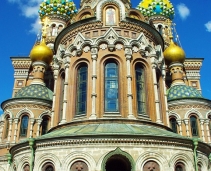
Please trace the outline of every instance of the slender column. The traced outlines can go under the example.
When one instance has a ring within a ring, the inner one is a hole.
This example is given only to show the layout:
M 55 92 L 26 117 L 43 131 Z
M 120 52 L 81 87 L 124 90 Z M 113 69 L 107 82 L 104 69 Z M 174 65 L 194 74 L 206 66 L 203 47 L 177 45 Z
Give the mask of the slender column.
M 97 118 L 96 113 L 96 96 L 97 98 L 96 89 L 96 81 L 97 77 L 96 70 L 97 54 L 98 51 L 96 47 L 92 47 L 91 52 L 92 62 L 93 66 L 91 67 L 93 68 L 92 73 L 92 92 L 91 96 L 92 100 L 92 107 L 91 116 L 88 118 L 92 119 L 96 119 Z
M 164 96 L 165 104 L 166 113 L 167 125 L 170 126 L 169 119 L 169 112 L 167 100 L 167 93 L 165 92 L 167 92 L 166 88 L 165 84 L 166 85 L 165 81 L 166 77 L 166 68 L 164 64 L 162 68 L 163 83 L 164 87 L 163 85 Z
M 182 120 L 177 120 L 177 122 L 179 126 L 179 134 L 182 135 Z
M 186 131 L 187 137 L 190 137 L 189 128 L 189 119 L 184 119 L 184 122 L 186 127 Z
M 4 122 L 2 120 L 0 123 L 0 143 L 2 142 L 3 136 L 2 138 L 3 134 Z
M 29 137 L 32 138 L 34 136 L 32 135 L 33 129 L 34 119 L 32 118 L 30 118 L 30 133 Z
M 67 96 L 68 80 L 69 69 L 70 61 L 70 54 L 65 54 L 64 57 L 65 72 L 65 76 L 64 89 L 63 104 L 63 108 L 62 119 L 60 123 L 58 124 L 63 124 L 67 122 L 66 120 L 66 116 L 67 100 Z
M 58 74 L 59 66 L 56 62 L 55 60 L 53 65 L 54 75 L 54 86 L 53 99 L 52 106 L 52 110 L 51 117 L 52 115 L 51 120 L 51 129 L 53 126 L 54 121 L 55 107 L 56 96 L 57 82 Z
M 133 114 L 132 107 L 133 106 L 132 101 L 132 94 L 131 85 L 132 79 L 131 72 L 130 63 L 132 56 L 132 52 L 131 47 L 126 47 L 125 50 L 126 63 L 127 67 L 127 89 L 128 105 L 128 118 L 132 119 L 136 119 L 135 118 Z
M 12 118 L 7 119 L 9 120 L 9 131 L 8 138 L 8 142 L 10 142 L 12 129 L 12 120 L 13 122 Z
M 18 124 L 19 118 L 14 118 L 15 127 L 14 130 L 14 136 L 13 143 L 16 143 L 17 133 L 18 128 Z
M 156 77 L 156 70 L 157 64 L 155 63 L 156 59 L 155 60 L 156 56 L 154 55 L 151 56 L 152 70 L 153 79 L 154 89 L 155 102 L 156 114 L 156 122 L 162 124 L 160 112 L 160 107 L 157 88 L 158 85 Z
M 42 122 L 42 119 L 37 119 L 37 131 L 36 136 L 38 137 L 40 134 L 40 126 Z
M 209 123 L 209 119 L 206 119 L 205 122 L 206 129 L 207 135 L 207 142 L 210 143 L 211 143 L 210 138 L 210 134 Z
M 199 119 L 200 123 L 201 129 L 202 140 L 205 142 L 204 129 L 204 119 Z

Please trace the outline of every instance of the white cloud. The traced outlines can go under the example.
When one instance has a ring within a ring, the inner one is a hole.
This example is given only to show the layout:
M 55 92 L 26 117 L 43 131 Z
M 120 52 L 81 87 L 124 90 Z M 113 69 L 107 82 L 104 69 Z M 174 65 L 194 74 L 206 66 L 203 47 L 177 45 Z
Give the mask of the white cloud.
M 211 32 L 211 21 L 210 21 L 206 23 L 205 26 L 208 32 Z
M 177 9 L 181 18 L 184 19 L 185 19 L 190 15 L 190 11 L 186 5 L 182 3 L 181 2 L 178 6 L 177 4 Z
M 21 14 L 27 18 L 31 18 L 35 20 L 34 21 L 31 25 L 31 29 L 30 32 L 33 33 L 37 34 L 39 32 L 40 28 L 39 20 L 38 15 L 39 4 L 43 1 L 41 0 L 8 0 L 8 2 L 12 3 L 16 3 L 20 9 L 21 10 Z

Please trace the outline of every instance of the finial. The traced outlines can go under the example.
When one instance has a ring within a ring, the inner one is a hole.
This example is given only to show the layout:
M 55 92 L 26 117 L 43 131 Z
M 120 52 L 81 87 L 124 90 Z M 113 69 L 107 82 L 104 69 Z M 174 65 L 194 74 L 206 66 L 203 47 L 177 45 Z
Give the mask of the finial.
M 49 24 L 49 20 L 46 16 L 45 18 L 43 18 L 41 22 L 42 26 L 42 39 L 45 43 L 45 40 L 47 32 L 47 25 Z
M 172 22 L 169 18 L 168 20 L 167 18 L 166 23 L 168 26 L 168 35 L 170 39 L 171 42 L 173 40 L 172 27 Z

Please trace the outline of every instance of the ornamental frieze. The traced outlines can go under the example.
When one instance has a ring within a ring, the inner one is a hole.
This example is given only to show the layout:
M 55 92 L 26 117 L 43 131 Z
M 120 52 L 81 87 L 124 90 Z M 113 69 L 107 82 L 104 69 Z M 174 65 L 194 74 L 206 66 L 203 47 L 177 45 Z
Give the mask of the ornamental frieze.
M 5 108 L 4 110 L 11 109 L 18 109 L 22 108 L 35 109 L 48 110 L 52 107 L 49 106 L 49 107 L 42 105 L 28 104 L 13 104 L 15 105 L 11 105 Z
M 210 110 L 211 108 L 211 107 L 204 105 L 179 105 L 177 106 L 173 106 L 169 107 L 169 110 L 186 109 L 185 108 L 189 109 L 194 108 L 203 109 Z

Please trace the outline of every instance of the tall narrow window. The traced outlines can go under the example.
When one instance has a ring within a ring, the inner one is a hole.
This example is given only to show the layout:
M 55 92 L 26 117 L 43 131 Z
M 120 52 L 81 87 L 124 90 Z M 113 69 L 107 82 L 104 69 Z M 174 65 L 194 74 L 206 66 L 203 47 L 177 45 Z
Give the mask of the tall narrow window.
M 112 62 L 113 63 L 107 63 L 105 66 L 105 90 L 104 94 L 105 98 L 105 112 L 117 112 L 119 111 L 118 102 L 118 67 L 116 63 Z
M 62 120 L 63 108 L 64 92 L 64 86 L 65 78 L 65 74 L 63 71 L 60 76 L 60 88 L 59 103 L 59 109 L 58 122 L 60 122 Z
M 192 136 L 198 136 L 198 131 L 197 122 L 197 118 L 195 116 L 191 116 L 190 118 L 190 122 L 191 128 Z
M 49 118 L 46 116 L 44 116 L 41 124 L 42 130 L 41 131 L 41 135 L 43 135 L 47 133 L 48 129 L 49 122 Z
M 8 137 L 9 129 L 9 118 L 8 116 L 5 120 L 5 131 L 4 138 L 7 138 Z
M 175 118 L 171 118 L 170 120 L 170 124 L 171 128 L 175 134 L 176 132 L 177 134 L 177 122 Z
M 137 102 L 137 106 L 138 114 L 144 114 L 146 113 L 145 108 L 145 86 L 144 81 L 145 83 L 144 76 L 144 69 L 140 66 L 136 65 L 135 69 L 136 77 L 136 88 Z
M 183 163 L 179 162 L 180 163 L 177 163 L 175 167 L 175 171 L 185 171 L 185 165 Z
M 28 125 L 28 121 L 29 119 L 27 115 L 24 115 L 21 120 L 20 134 L 20 137 L 26 137 L 27 135 Z
M 77 78 L 77 98 L 76 115 L 78 115 L 85 114 L 86 112 L 87 93 L 87 66 L 82 66 L 78 69 Z

